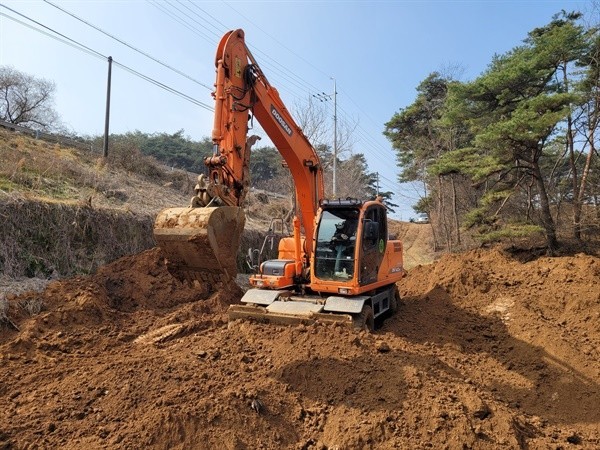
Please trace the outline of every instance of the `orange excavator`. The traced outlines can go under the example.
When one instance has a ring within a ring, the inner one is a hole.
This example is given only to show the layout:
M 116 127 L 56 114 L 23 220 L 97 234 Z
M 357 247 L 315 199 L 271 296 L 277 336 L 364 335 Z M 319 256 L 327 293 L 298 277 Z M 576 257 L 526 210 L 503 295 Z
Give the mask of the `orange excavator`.
M 278 323 L 290 323 L 318 321 L 347 323 L 359 328 L 373 329 L 376 319 L 395 310 L 399 297 L 396 284 L 404 275 L 402 242 L 388 238 L 387 209 L 380 199 L 365 201 L 354 199 L 325 199 L 322 167 L 316 152 L 281 100 L 277 90 L 270 84 L 245 44 L 244 32 L 239 29 L 225 34 L 219 43 L 216 56 L 215 111 L 212 135 L 214 154 L 205 159 L 209 174 L 200 176 L 190 207 L 164 209 L 155 220 L 154 237 L 166 256 L 169 270 L 180 279 L 203 283 L 225 282 L 236 276 L 236 257 L 245 220 L 242 206 L 249 188 L 249 164 L 252 146 L 259 137 L 248 135 L 250 120 L 257 119 L 279 152 L 293 176 L 295 187 L 296 214 L 293 219 L 293 235 L 279 240 L 278 259 L 263 262 L 256 274 L 250 277 L 251 287 L 238 304 L 229 308 L 229 319 L 255 319 Z

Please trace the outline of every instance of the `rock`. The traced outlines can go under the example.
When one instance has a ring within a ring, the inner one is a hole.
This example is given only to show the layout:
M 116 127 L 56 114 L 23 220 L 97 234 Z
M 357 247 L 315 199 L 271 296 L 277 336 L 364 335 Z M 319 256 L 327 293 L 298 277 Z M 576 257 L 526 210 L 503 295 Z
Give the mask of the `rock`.
M 492 412 L 488 405 L 484 402 L 482 402 L 473 413 L 473 417 L 483 420 L 489 417 L 492 413 Z
M 391 351 L 391 349 L 389 345 L 384 341 L 380 341 L 376 344 L 376 348 L 378 352 L 383 353 L 387 353 Z
M 241 362 L 246 363 L 246 364 L 250 363 L 254 361 L 254 358 L 250 356 L 246 355 L 243 355 L 241 358 Z

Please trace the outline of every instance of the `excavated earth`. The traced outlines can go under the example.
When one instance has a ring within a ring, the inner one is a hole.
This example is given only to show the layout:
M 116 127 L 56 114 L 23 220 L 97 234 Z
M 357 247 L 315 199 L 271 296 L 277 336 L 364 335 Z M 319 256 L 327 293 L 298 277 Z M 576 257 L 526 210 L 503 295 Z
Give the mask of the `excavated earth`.
M 414 267 L 400 285 L 403 298 L 398 314 L 388 319 L 372 334 L 330 325 L 285 327 L 226 321 L 226 308 L 243 294 L 236 284 L 216 287 L 182 285 L 168 274 L 159 250 L 154 249 L 107 264 L 92 276 L 52 282 L 42 293 L 29 292 L 10 299 L 0 333 L 0 448 L 231 449 L 572 449 L 600 449 L 600 258 L 584 255 L 536 259 L 526 263 L 500 250 L 480 250 L 458 255 L 446 255 L 434 264 Z

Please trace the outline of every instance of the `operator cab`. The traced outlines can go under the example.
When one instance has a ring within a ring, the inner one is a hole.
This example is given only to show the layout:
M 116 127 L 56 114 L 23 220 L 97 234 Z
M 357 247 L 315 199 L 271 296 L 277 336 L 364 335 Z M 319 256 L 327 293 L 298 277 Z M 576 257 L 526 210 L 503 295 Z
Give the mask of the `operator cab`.
M 326 200 L 321 202 L 321 212 L 317 226 L 314 259 L 314 276 L 316 280 L 323 282 L 334 282 L 357 286 L 366 286 L 377 281 L 387 242 L 387 227 L 386 208 L 380 201 L 373 201 L 363 202 L 355 199 L 330 201 Z
M 351 207 L 338 207 L 323 210 L 321 214 L 317 234 L 315 258 L 315 277 L 324 281 L 346 281 L 353 278 L 355 272 L 356 244 L 360 211 L 359 207 L 353 206 Z

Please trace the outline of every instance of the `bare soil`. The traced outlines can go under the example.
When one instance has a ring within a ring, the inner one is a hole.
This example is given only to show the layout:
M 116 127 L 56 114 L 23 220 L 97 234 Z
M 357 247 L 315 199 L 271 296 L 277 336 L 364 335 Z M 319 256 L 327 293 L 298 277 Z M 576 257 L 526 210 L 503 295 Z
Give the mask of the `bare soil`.
M 226 308 L 243 294 L 238 285 L 186 287 L 168 275 L 160 251 L 154 249 L 107 264 L 92 276 L 51 282 L 44 291 L 9 298 L 8 315 L 13 323 L 4 322 L 0 329 L 0 448 L 235 449 L 391 449 L 600 449 L 600 258 L 584 255 L 540 258 L 524 263 L 499 250 L 481 250 L 443 257 L 432 265 L 416 265 L 400 285 L 403 298 L 399 312 L 371 334 L 329 325 L 281 327 L 245 322 L 226 322 Z M 27 308 L 40 302 L 44 309 L 32 317 Z
M 436 259 L 436 254 L 434 250 L 434 243 L 432 226 L 429 224 L 421 224 L 391 220 L 388 220 L 389 232 L 403 242 L 404 258 L 404 265 L 406 269 L 411 269 L 416 266 L 432 263 Z

